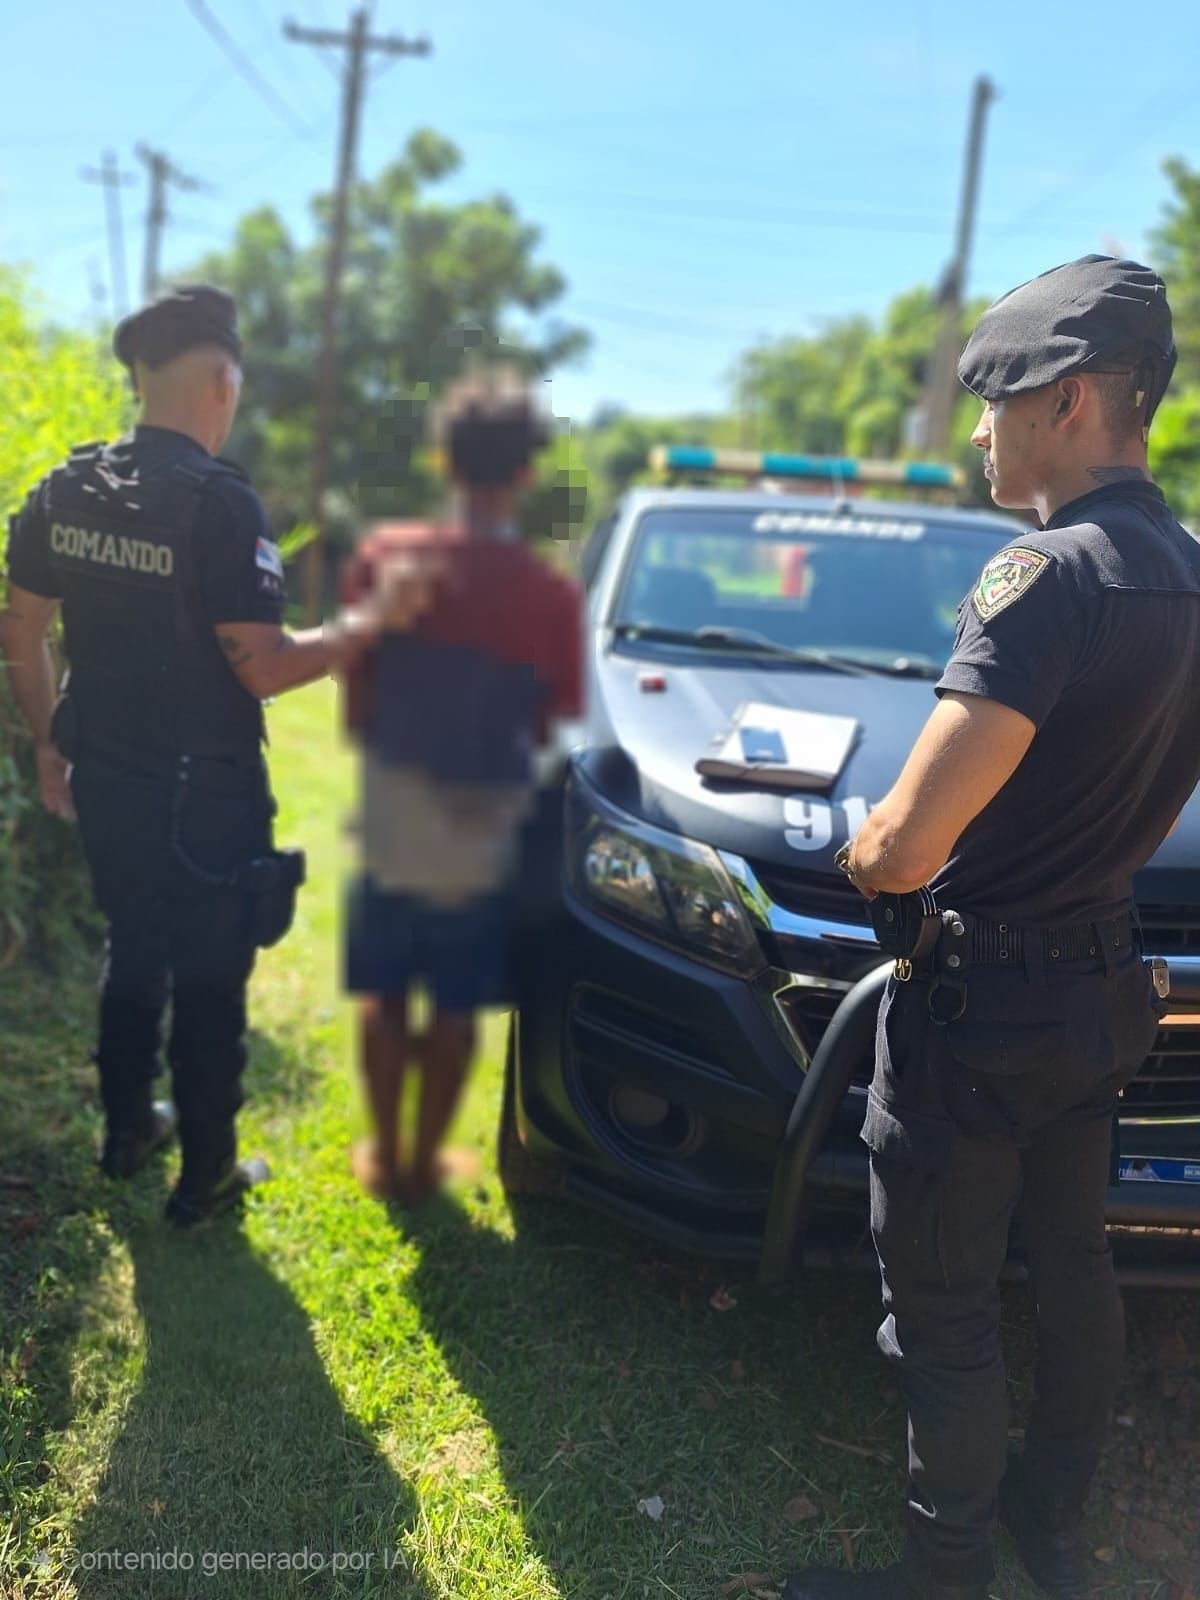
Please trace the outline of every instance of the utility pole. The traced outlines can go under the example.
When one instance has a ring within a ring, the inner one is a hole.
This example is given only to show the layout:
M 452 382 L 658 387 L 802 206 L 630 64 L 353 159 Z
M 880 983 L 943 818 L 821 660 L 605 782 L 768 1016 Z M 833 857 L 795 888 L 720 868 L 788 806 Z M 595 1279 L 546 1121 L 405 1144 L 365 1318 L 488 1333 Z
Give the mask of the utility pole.
M 957 362 L 960 351 L 962 310 L 975 217 L 986 111 L 998 92 L 987 76 L 979 76 L 974 87 L 959 209 L 955 253 L 943 277 L 938 294 L 942 315 L 936 346 L 931 360 L 925 388 L 924 450 L 934 458 L 948 449 L 958 387 Z
M 134 174 L 120 172 L 115 152 L 105 151 L 100 168 L 82 168 L 79 174 L 84 181 L 98 183 L 104 186 L 110 269 L 110 279 L 114 313 L 119 319 L 129 311 L 123 226 L 120 203 L 120 189 L 133 183 L 135 179 Z
M 352 13 L 349 32 L 303 28 L 287 21 L 283 33 L 292 42 L 346 50 L 333 220 L 328 250 L 316 395 L 316 423 L 310 496 L 310 519 L 317 533 L 307 548 L 305 575 L 305 605 L 308 625 L 315 623 L 320 607 L 323 556 L 323 504 L 329 470 L 337 373 L 336 352 L 336 323 L 346 242 L 349 195 L 354 178 L 355 159 L 364 88 L 364 67 L 369 54 L 428 56 L 432 48 L 429 39 L 406 40 L 398 36 L 378 37 L 370 35 L 368 12 L 361 8 Z
M 201 180 L 190 177 L 178 169 L 164 152 L 139 144 L 135 152 L 149 170 L 150 195 L 147 213 L 143 274 L 143 299 L 150 300 L 158 289 L 162 232 L 168 219 L 167 190 L 169 185 L 183 191 L 196 191 L 206 187 Z

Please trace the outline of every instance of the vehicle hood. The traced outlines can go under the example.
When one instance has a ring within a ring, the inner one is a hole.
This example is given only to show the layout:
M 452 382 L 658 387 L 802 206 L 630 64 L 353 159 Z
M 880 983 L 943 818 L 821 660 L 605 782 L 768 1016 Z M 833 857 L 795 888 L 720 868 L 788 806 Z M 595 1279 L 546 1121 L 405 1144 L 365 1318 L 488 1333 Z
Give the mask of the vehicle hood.
M 650 822 L 745 857 L 786 867 L 833 870 L 834 854 L 893 783 L 935 701 L 930 681 L 845 675 L 804 668 L 753 665 L 717 658 L 712 665 L 628 656 L 600 645 L 595 655 L 586 750 L 578 760 L 588 775 L 615 804 Z M 859 738 L 835 784 L 828 793 L 785 793 L 704 779 L 694 766 L 728 725 L 739 704 L 749 701 L 858 718 Z M 661 678 L 666 687 L 648 692 L 641 684 L 646 674 Z
M 834 872 L 833 857 L 893 784 L 936 700 L 932 681 L 834 674 L 814 669 L 752 665 L 718 658 L 710 665 L 622 653 L 600 638 L 595 646 L 586 742 L 575 758 L 591 781 L 617 806 L 647 821 L 754 861 L 799 871 Z M 831 791 L 786 793 L 706 780 L 694 768 L 746 700 L 858 718 L 859 738 Z M 1200 905 L 1200 799 L 1194 796 L 1170 837 L 1135 882 L 1139 903 L 1165 906 Z M 665 688 L 648 691 L 641 683 L 646 676 L 661 679 Z

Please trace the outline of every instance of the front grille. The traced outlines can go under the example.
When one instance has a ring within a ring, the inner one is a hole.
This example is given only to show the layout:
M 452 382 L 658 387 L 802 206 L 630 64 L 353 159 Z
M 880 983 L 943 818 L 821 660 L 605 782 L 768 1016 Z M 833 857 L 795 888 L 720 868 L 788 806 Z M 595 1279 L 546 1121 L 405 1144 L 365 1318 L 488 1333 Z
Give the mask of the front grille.
M 869 925 L 867 902 L 842 873 L 827 874 L 803 872 L 767 864 L 751 863 L 756 878 L 775 904 L 793 913 L 819 918 L 826 917 L 845 924 Z
M 1200 1115 L 1200 1027 L 1167 1027 L 1158 1031 L 1153 1048 L 1135 1080 L 1123 1091 L 1122 1113 L 1153 1119 Z M 843 997 L 841 992 L 798 986 L 784 992 L 778 1000 L 810 1061 Z M 861 1087 L 869 1086 L 873 1071 L 873 1056 L 867 1051 L 856 1068 L 852 1082 Z
M 601 1040 L 609 1053 L 619 1052 L 621 1046 L 644 1050 L 691 1066 L 713 1076 L 728 1077 L 729 1073 L 700 1036 L 682 1023 L 637 1005 L 625 998 L 602 990 L 587 988 L 579 992 L 572 1007 L 571 1022 L 578 1049 L 585 1054 Z
M 1135 1079 L 1122 1094 L 1122 1111 L 1155 1118 L 1182 1116 L 1200 1116 L 1200 1027 L 1167 1027 L 1158 1032 L 1152 1050 Z
M 1165 956 L 1200 953 L 1200 905 L 1139 905 L 1137 909 L 1147 953 Z

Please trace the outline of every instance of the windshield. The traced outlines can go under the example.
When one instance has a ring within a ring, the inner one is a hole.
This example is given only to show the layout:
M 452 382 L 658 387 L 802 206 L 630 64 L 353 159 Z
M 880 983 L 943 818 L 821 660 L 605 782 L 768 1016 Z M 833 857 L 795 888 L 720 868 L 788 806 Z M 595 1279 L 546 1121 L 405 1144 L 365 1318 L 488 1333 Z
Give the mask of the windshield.
M 910 518 L 871 512 L 869 501 L 856 511 L 673 510 L 647 513 L 640 523 L 612 620 L 622 632 L 679 643 L 703 629 L 698 648 L 743 643 L 748 653 L 775 651 L 823 654 L 887 666 L 900 661 L 942 667 L 952 650 L 960 602 L 975 585 L 986 559 L 1006 542 L 1004 528 L 922 522 L 917 507 Z

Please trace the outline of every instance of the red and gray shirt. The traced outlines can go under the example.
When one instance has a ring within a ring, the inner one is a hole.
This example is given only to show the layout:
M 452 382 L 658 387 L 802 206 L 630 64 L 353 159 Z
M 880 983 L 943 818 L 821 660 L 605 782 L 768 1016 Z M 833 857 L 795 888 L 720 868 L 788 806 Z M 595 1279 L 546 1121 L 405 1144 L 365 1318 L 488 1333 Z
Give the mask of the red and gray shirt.
M 440 570 L 432 606 L 411 629 L 386 634 L 350 674 L 346 685 L 348 722 L 363 746 L 361 840 L 363 870 L 385 890 L 453 904 L 500 888 L 508 877 L 518 828 L 531 803 L 534 753 L 547 742 L 552 724 L 580 716 L 582 698 L 582 595 L 577 585 L 515 541 L 469 540 L 459 526 L 408 523 L 379 526 L 364 540 L 347 571 L 342 592 L 350 603 L 371 592 L 383 562 L 394 555 L 436 555 Z

